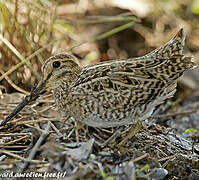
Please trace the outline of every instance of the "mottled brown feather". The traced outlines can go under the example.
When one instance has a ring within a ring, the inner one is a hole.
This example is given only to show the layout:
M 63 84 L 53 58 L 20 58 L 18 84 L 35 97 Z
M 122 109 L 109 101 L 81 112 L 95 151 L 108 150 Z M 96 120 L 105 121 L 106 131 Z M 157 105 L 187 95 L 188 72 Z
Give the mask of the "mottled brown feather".
M 73 56 L 65 54 L 61 54 L 50 57 L 43 65 L 43 74 L 42 79 L 38 85 L 33 91 L 29 99 L 32 99 L 38 96 L 37 92 L 43 89 L 53 89 L 55 99 L 60 111 L 63 116 L 70 116 L 81 122 L 93 127 L 112 127 L 136 123 L 139 120 L 145 120 L 151 115 L 155 107 L 174 95 L 178 78 L 183 75 L 184 72 L 196 66 L 191 60 L 191 57 L 186 57 L 182 54 L 185 41 L 185 36 L 182 28 L 169 42 L 146 55 L 138 58 L 132 58 L 120 60 L 114 60 L 85 67 L 81 67 Z M 58 61 L 60 65 L 59 67 L 53 67 L 54 61 Z M 13 117 L 13 115 L 4 121 L 4 122 Z

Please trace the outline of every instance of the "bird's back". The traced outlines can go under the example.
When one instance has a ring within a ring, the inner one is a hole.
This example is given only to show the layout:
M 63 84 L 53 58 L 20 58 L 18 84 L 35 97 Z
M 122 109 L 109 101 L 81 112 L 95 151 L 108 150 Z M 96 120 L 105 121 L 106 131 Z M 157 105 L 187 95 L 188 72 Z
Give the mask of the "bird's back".
M 70 96 L 72 104 L 66 108 L 70 114 L 78 120 L 83 122 L 91 126 L 102 127 L 111 127 L 121 125 L 134 123 L 138 120 L 144 120 L 150 116 L 157 105 L 161 104 L 164 100 L 173 96 L 176 90 L 176 80 L 186 71 L 194 67 L 195 63 L 191 62 L 191 57 L 185 57 L 182 53 L 185 39 L 183 30 L 181 29 L 168 43 L 163 46 L 140 58 L 133 58 L 121 60 L 115 60 L 101 63 L 83 68 L 76 81 L 72 84 Z

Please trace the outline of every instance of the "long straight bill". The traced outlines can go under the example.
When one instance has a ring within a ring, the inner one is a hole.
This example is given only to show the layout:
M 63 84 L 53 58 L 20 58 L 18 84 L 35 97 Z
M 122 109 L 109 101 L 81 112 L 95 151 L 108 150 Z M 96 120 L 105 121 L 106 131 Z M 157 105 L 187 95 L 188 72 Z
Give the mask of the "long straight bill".
M 42 90 L 45 84 L 45 81 L 41 80 L 35 88 L 31 91 L 30 95 L 27 95 L 21 103 L 17 105 L 17 106 L 5 119 L 1 122 L 0 126 L 3 126 L 9 121 L 18 113 L 30 102 L 37 99 L 41 93 Z

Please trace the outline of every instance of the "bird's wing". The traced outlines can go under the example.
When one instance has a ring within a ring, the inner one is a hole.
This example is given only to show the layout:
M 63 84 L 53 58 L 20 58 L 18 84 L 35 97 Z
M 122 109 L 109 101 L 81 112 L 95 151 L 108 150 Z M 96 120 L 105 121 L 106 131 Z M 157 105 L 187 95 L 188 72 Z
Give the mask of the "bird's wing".
M 94 66 L 87 67 L 83 69 L 77 81 L 73 85 L 73 92 L 82 95 L 92 95 L 96 97 L 111 93 L 114 96 L 123 96 L 127 99 L 120 103 L 128 103 L 132 100 L 137 102 L 133 104 L 141 103 L 145 103 L 153 99 L 157 96 L 161 95 L 165 88 L 169 87 L 173 83 L 187 70 L 193 67 L 193 63 L 190 61 L 191 57 L 186 57 L 182 55 L 175 55 L 168 59 L 153 59 L 149 58 L 141 61 L 136 61 L 133 59 L 113 61 L 99 64 Z
M 109 62 L 102 64 L 88 67 L 82 70 L 82 72 L 79 77 L 77 81 L 74 83 L 72 92 L 77 95 L 82 96 L 88 96 L 96 98 L 96 100 L 101 98 L 104 104 L 108 104 L 112 107 L 116 108 L 124 106 L 128 104 L 132 106 L 140 103 L 144 103 L 154 98 L 157 94 L 161 88 L 165 86 L 165 82 L 159 79 L 152 73 L 145 69 L 150 69 L 161 65 L 164 62 L 151 62 L 143 64 L 144 62 L 131 60 L 120 60 L 113 62 Z
M 74 83 L 74 87 L 81 86 L 86 84 L 90 84 L 92 82 L 99 82 L 98 84 L 103 80 L 108 79 L 115 82 L 119 83 L 119 82 L 126 86 L 136 87 L 141 88 L 142 84 L 140 81 L 144 82 L 145 81 L 156 81 L 160 79 L 164 81 L 170 80 L 171 76 L 176 76 L 175 79 L 180 76 L 174 74 L 178 71 L 175 67 L 183 66 L 184 60 L 182 61 L 180 60 L 183 59 L 183 54 L 182 54 L 185 42 L 185 33 L 182 27 L 175 36 L 167 43 L 144 56 L 137 58 L 128 59 L 120 60 L 115 60 L 101 63 L 83 68 L 80 74 L 80 78 Z M 172 81 L 175 78 L 171 78 Z M 101 89 L 101 84 L 100 87 Z

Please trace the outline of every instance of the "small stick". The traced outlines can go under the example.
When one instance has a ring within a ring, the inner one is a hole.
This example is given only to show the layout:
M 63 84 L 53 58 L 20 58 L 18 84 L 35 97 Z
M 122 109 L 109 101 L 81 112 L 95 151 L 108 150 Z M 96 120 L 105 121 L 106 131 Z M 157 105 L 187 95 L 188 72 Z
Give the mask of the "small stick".
M 18 172 L 21 173 L 22 173 L 32 160 L 34 157 L 39 148 L 43 142 L 49 134 L 50 122 L 49 122 L 47 127 L 40 137 L 30 153 L 28 157 L 25 161 L 25 162 L 21 168 L 20 168 Z
M 13 82 L 8 76 L 5 76 L 5 78 L 10 85 L 14 88 L 20 92 L 24 93 L 24 94 L 28 95 L 29 93 L 23 89 L 19 87 L 15 84 Z M 1 69 L 0 68 L 0 73 L 3 75 L 5 72 Z
M 106 140 L 106 141 L 99 145 L 102 147 L 102 148 L 106 146 L 114 139 L 118 136 L 119 133 L 120 135 L 121 129 L 122 128 L 120 128 L 116 130 L 113 135 Z
M 195 109 L 193 110 L 181 112 L 169 113 L 167 114 L 157 115 L 153 118 L 164 118 L 171 117 L 179 115 L 186 115 L 191 114 L 197 112 L 197 110 Z
M 49 121 L 52 129 L 60 136 L 62 136 L 62 134 L 60 132 L 53 123 Z
M 75 120 L 75 128 L 76 142 L 79 147 L 79 135 L 78 131 L 79 129 L 78 124 Z
M 0 134 L 0 137 L 4 137 L 9 136 L 10 137 L 23 136 L 31 135 L 31 133 L 6 133 L 8 134 L 3 133 L 5 134 Z
M 27 138 L 29 136 L 25 135 L 27 136 L 23 136 L 18 139 L 13 140 L 3 144 L 2 146 L 0 143 L 0 147 L 7 146 L 11 144 L 12 144 L 22 141 L 22 140 Z
M 143 159 L 149 156 L 148 152 L 147 154 L 146 152 L 145 154 L 138 157 L 134 159 L 133 160 L 134 163 Z
M 16 154 L 10 152 L 5 150 L 0 150 L 0 153 L 2 153 L 15 158 L 16 159 L 22 160 L 25 161 L 25 158 Z M 39 164 L 43 163 L 47 163 L 45 161 L 33 160 L 30 161 L 30 162 Z

